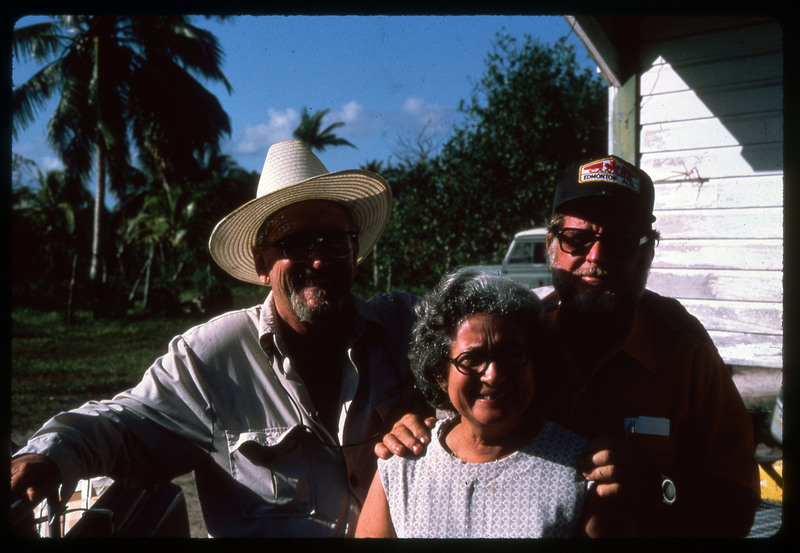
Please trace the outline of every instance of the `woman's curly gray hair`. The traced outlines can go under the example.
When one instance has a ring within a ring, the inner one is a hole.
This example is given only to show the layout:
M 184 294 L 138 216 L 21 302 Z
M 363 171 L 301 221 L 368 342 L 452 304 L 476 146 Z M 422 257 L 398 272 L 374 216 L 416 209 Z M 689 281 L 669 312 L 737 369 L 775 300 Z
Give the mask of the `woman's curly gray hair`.
M 444 276 L 440 281 L 420 302 L 416 308 L 418 318 L 413 328 L 409 354 L 410 365 L 416 379 L 418 388 L 433 407 L 441 409 L 454 410 L 447 393 L 442 388 L 440 383 L 447 380 L 450 368 L 449 359 L 453 341 L 462 322 L 470 316 L 481 313 L 504 317 L 525 330 L 533 361 L 537 393 L 541 391 L 541 384 L 545 382 L 540 373 L 556 369 L 551 365 L 555 358 L 553 326 L 539 298 L 529 289 L 504 276 L 472 269 L 461 269 Z

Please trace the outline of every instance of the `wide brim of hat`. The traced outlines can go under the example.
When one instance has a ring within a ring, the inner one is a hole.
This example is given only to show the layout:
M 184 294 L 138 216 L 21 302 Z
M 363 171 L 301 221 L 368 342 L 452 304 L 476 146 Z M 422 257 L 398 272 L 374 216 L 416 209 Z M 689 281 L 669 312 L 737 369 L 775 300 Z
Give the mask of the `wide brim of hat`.
M 391 211 L 391 191 L 385 180 L 377 174 L 362 170 L 346 170 L 313 177 L 257 198 L 245 204 L 227 216 L 217 224 L 209 239 L 209 251 L 217 264 L 235 278 L 250 283 L 261 284 L 255 268 L 251 247 L 255 242 L 258 230 L 266 219 L 284 207 L 307 200 L 328 200 L 342 204 L 350 213 L 359 230 L 359 263 L 369 255 L 386 227 Z

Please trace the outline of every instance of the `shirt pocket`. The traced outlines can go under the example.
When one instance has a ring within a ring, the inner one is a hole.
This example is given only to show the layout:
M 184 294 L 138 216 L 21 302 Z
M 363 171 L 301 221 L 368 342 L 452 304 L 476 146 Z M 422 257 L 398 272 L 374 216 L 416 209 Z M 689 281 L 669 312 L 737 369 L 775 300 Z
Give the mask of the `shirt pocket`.
M 239 433 L 226 432 L 232 474 L 238 484 L 236 493 L 244 518 L 308 516 L 315 514 L 314 489 L 304 435 L 300 427 L 276 427 Z

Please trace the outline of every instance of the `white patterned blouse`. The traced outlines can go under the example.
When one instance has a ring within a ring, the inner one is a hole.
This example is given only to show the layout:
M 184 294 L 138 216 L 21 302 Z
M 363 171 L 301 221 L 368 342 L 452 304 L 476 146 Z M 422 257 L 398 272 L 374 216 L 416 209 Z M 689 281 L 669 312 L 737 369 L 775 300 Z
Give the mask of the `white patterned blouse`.
M 512 538 L 571 537 L 576 534 L 587 488 L 577 464 L 585 439 L 550 421 L 545 421 L 536 437 L 522 449 L 496 461 L 484 463 L 468 463 L 454 456 L 442 445 L 448 432 L 460 419 L 456 416 L 438 422 L 432 433 L 435 437 L 423 457 L 409 458 L 395 456 L 386 461 L 378 460 L 381 481 L 388 501 L 392 521 L 397 537 L 420 538 Z

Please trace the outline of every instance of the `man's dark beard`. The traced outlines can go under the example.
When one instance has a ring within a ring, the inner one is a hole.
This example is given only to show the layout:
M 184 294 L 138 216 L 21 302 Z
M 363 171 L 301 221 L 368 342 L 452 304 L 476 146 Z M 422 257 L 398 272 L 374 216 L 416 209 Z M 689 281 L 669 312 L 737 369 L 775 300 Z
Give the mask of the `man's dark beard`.
M 323 323 L 334 319 L 340 312 L 343 302 L 343 294 L 338 294 L 338 288 L 330 277 L 317 274 L 310 270 L 306 270 L 306 272 L 292 279 L 290 293 L 290 302 L 297 317 L 304 323 L 311 325 Z M 319 303 L 314 307 L 309 307 L 301 290 L 309 285 L 316 285 L 322 287 L 314 292 Z
M 633 314 L 646 284 L 647 276 L 649 272 L 649 263 L 643 261 L 630 280 L 611 290 L 598 287 L 594 289 L 583 286 L 579 289 L 581 281 L 581 276 L 594 276 L 601 277 L 606 276 L 606 272 L 598 268 L 576 275 L 560 269 L 552 268 L 553 283 L 563 307 L 570 312 L 589 321 L 602 322 L 616 321 L 620 322 L 627 321 Z

